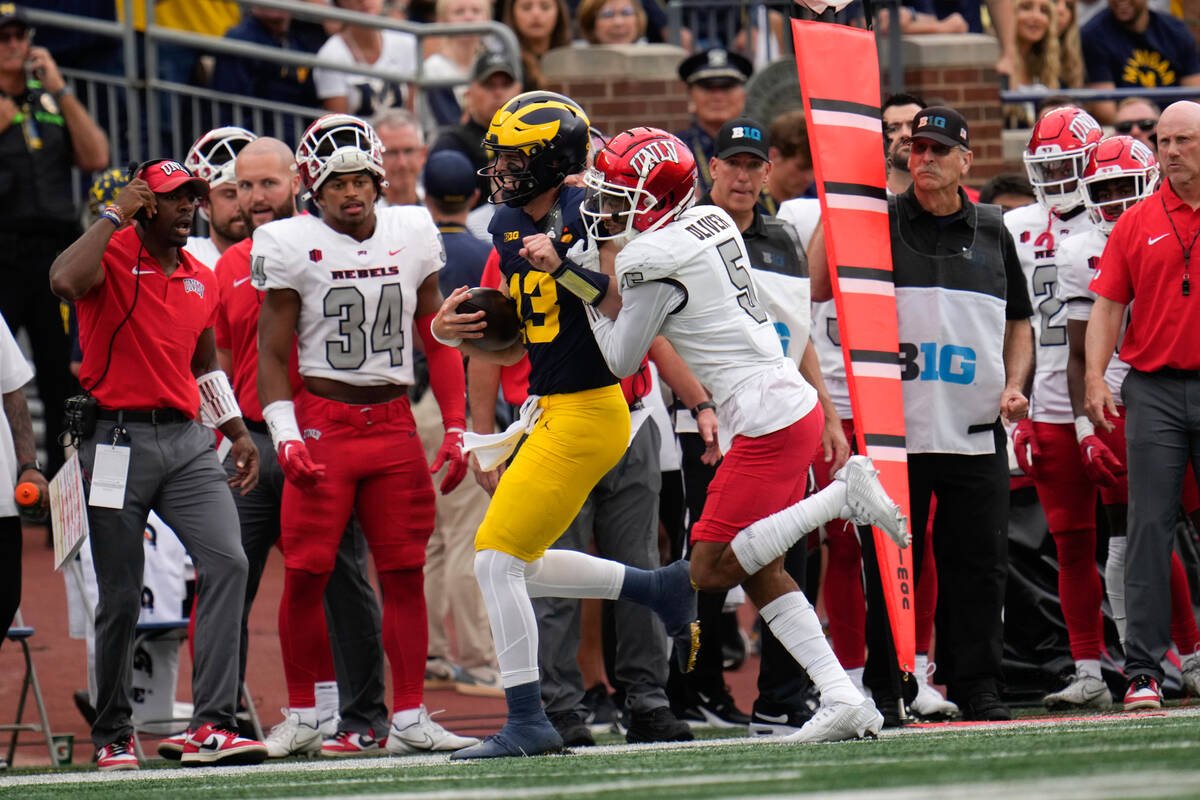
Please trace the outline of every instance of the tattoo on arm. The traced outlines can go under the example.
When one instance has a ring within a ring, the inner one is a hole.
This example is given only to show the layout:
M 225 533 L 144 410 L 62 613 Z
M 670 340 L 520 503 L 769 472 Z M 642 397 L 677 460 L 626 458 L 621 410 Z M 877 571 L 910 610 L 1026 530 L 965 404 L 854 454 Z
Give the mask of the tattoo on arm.
M 19 389 L 3 394 L 3 407 L 11 430 L 18 464 L 37 460 L 36 442 L 34 437 L 32 424 L 27 404 L 23 392 Z

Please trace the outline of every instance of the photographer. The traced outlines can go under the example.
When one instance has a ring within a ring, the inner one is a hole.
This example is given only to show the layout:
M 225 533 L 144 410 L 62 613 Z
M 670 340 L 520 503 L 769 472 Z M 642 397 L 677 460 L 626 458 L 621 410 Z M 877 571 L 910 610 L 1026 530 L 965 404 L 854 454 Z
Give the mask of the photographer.
M 193 687 L 195 710 L 181 758 L 185 764 L 257 763 L 267 756 L 264 745 L 236 736 L 235 703 L 238 692 L 239 637 L 229 635 L 229 621 L 241 617 L 247 571 L 234 502 L 214 450 L 212 433 L 197 421 L 198 412 L 232 440 L 232 457 L 238 468 L 228 484 L 247 493 L 257 483 L 259 458 L 225 374 L 219 370 L 213 328 L 219 294 L 214 274 L 184 250 L 198 200 L 208 193 L 208 184 L 175 161 L 161 159 L 143 164 L 97 221 L 56 259 L 50 270 L 50 286 L 58 296 L 76 303 L 83 356 L 79 380 L 88 394 L 69 401 L 70 433 L 78 443 L 81 468 L 88 480 L 90 540 L 99 587 L 96 627 L 97 718 L 91 730 L 100 770 L 137 769 L 130 718 L 131 644 L 140 607 L 144 525 L 152 508 L 180 537 L 196 564 L 198 580 Z
M 14 336 L 24 327 L 32 343 L 38 392 L 47 414 L 46 475 L 53 475 L 62 464 L 62 450 L 52 441 L 60 426 L 63 401 L 78 388 L 69 370 L 71 348 L 58 301 L 47 288 L 46 275 L 51 261 L 80 233 L 71 188 L 71 166 L 87 171 L 102 170 L 108 161 L 108 139 L 64 81 L 48 50 L 33 46 L 33 31 L 18 8 L 7 3 L 0 5 L 0 272 L 6 289 L 0 295 L 0 310 Z

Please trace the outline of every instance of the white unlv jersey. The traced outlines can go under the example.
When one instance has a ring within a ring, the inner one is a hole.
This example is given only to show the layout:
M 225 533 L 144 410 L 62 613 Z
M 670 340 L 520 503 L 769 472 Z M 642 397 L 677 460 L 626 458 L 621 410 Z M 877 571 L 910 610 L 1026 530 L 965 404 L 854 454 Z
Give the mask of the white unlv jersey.
M 1068 349 L 1066 333 L 1066 306 L 1055 294 L 1055 285 L 1058 279 L 1057 246 L 1071 234 L 1084 231 L 1092 227 L 1086 213 L 1079 213 L 1068 220 L 1062 220 L 1037 203 L 1013 209 L 1003 216 L 1016 246 L 1035 313 L 1032 323 L 1034 328 L 1036 369 L 1031 400 L 1031 416 L 1035 421 L 1051 423 L 1071 423 L 1073 418 L 1066 380 Z
M 1068 319 L 1088 321 L 1096 295 L 1089 287 L 1108 239 L 1107 235 L 1094 226 L 1087 231 L 1067 237 L 1059 247 L 1059 268 L 1056 296 L 1068 307 Z M 1106 369 L 1105 380 L 1114 398 L 1121 398 L 1121 385 L 1131 368 L 1114 352 Z M 1121 333 L 1123 338 L 1124 324 Z
M 418 206 L 399 206 L 376 210 L 377 221 L 374 235 L 362 243 L 333 229 L 316 216 L 301 215 L 269 223 L 255 230 L 251 255 L 251 276 L 256 289 L 293 289 L 299 293 L 302 305 L 297 326 L 300 374 L 328 378 L 352 385 L 409 384 L 413 382 L 411 331 L 418 289 L 423 281 L 442 267 L 445 258 L 440 236 L 427 210 Z
M 214 269 L 221 255 L 212 239 L 208 237 L 189 236 L 183 248 L 210 269 Z
M 718 404 L 723 443 L 735 435 L 760 436 L 783 428 L 804 416 L 817 404 L 816 391 L 802 379 L 794 363 L 782 354 L 774 323 L 759 298 L 748 268 L 749 258 L 743 240 L 729 214 L 715 206 L 695 206 L 664 228 L 635 237 L 617 256 L 616 269 L 622 290 L 647 281 L 663 281 L 680 287 L 686 295 L 682 305 L 667 316 L 661 330 Z

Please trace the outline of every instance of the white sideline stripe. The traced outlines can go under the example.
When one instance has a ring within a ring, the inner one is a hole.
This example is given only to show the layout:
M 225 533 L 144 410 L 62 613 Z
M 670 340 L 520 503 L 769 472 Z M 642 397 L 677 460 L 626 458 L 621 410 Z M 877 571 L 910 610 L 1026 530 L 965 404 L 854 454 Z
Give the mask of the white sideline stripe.
M 395 769 L 445 765 L 466 769 L 480 769 L 480 761 L 450 762 L 448 754 L 431 755 L 274 761 L 254 766 L 175 768 L 109 772 L 81 771 L 0 777 L 0 789 L 19 786 L 96 784 L 126 781 L 145 783 L 279 773 L 282 779 L 290 773 L 344 772 L 389 769 L 394 772 L 383 778 L 340 778 L 341 783 L 369 783 L 395 780 Z M 1035 728 L 1052 728 L 1066 732 L 1081 732 L 1118 723 L 1131 730 L 1146 727 L 1159 728 L 1164 720 L 1200 716 L 1200 705 L 1137 715 L 1117 713 L 1083 719 L 1056 718 L 971 725 L 946 724 L 884 730 L 880 739 L 921 735 L 929 740 L 975 734 L 997 737 L 998 747 L 1002 736 Z M 600 746 L 577 749 L 572 756 L 545 756 L 546 761 L 561 762 L 563 775 L 578 774 L 573 765 L 590 756 L 643 753 L 658 750 L 693 750 L 724 747 L 741 747 L 752 752 L 754 748 L 789 746 L 766 738 L 754 739 L 739 737 L 688 742 Z M 1062 757 L 1098 752 L 1134 754 L 1148 750 L 1200 749 L 1200 738 L 1181 738 L 1170 742 L 1122 744 L 1104 747 L 1055 748 L 1055 754 Z M 911 757 L 871 756 L 869 743 L 862 743 L 854 757 L 864 764 L 910 764 Z M 846 766 L 845 750 L 831 748 L 828 760 L 804 762 L 805 768 Z M 1008 751 L 998 748 L 988 750 L 988 759 L 1029 756 L 1028 750 Z M 487 797 L 477 787 L 445 797 Z M 255 783 L 263 787 L 312 786 L 283 779 L 280 783 Z M 1173 782 L 1193 773 L 1172 772 L 1161 773 Z M 927 753 L 921 757 L 930 760 L 949 760 L 949 754 Z M 404 781 L 443 780 L 441 774 L 427 778 L 405 776 Z M 591 788 L 593 793 L 614 785 L 609 781 Z M 1179 781 L 1193 790 L 1200 782 L 1200 771 L 1195 782 Z M 440 797 L 404 793 L 384 797 Z M 574 790 L 557 785 L 552 793 L 565 794 Z M 536 796 L 538 790 L 522 788 L 522 795 Z M 744 774 L 755 770 L 755 764 L 743 763 Z M 1088 779 L 1067 778 L 1074 786 Z M 845 793 L 833 793 L 828 797 L 853 797 Z M 485 778 L 489 775 L 472 772 L 470 777 Z M 671 785 L 681 785 L 684 779 L 678 776 Z M 1140 776 L 1145 786 L 1148 773 Z M 838 745 L 814 745 L 834 748 Z M 921 792 L 931 791 L 922 785 Z
M 883 378 L 899 380 L 901 373 L 900 365 L 896 363 L 887 364 L 878 362 L 851 361 L 851 371 L 855 377 Z
M 890 296 L 895 296 L 895 286 L 893 282 L 881 280 L 858 278 L 840 278 L 838 282 L 841 293 L 851 293 Z
M 856 195 L 826 193 L 826 206 L 830 208 L 877 212 L 885 214 L 889 212 L 886 199 L 880 199 Z
M 811 123 L 815 125 L 826 125 L 858 128 L 877 133 L 882 133 L 882 121 L 880 117 L 869 117 L 865 115 L 855 113 L 813 109 L 811 113 Z

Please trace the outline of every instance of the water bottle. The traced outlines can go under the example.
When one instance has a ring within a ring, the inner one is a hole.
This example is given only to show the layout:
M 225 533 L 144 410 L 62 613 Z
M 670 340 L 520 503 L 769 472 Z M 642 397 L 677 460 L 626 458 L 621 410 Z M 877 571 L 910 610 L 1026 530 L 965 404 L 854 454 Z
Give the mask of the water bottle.
M 45 521 L 47 514 L 42 505 L 43 498 L 41 489 L 35 484 L 31 482 L 23 482 L 16 487 L 14 495 L 20 517 L 27 522 L 37 523 Z

